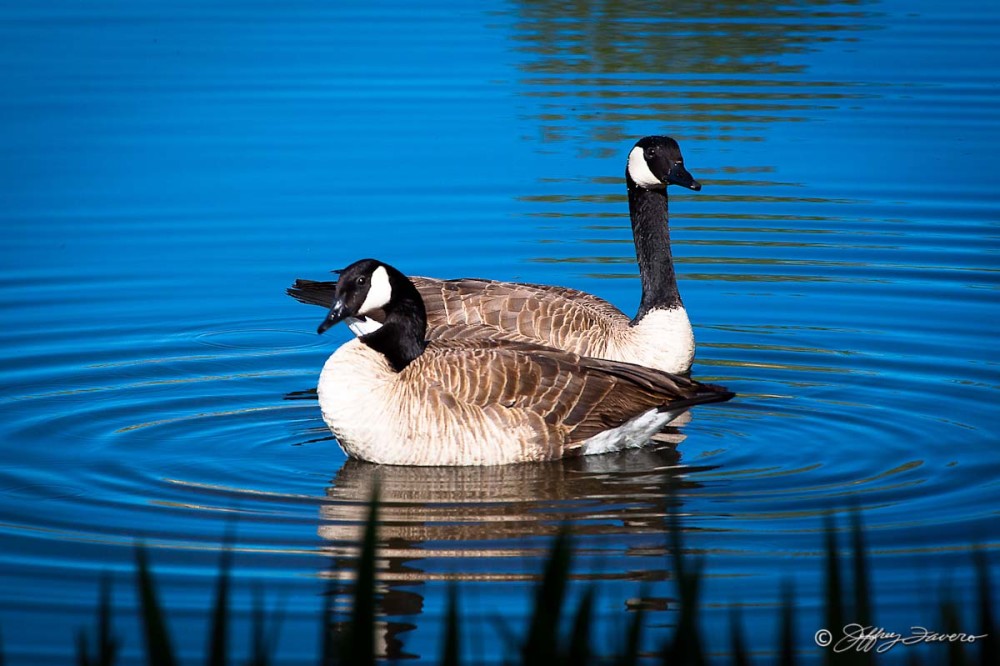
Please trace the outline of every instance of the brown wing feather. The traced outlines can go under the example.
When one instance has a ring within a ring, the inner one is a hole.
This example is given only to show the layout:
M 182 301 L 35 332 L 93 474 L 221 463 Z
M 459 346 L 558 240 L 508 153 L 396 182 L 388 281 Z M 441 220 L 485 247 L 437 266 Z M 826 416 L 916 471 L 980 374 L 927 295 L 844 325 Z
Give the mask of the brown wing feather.
M 629 319 L 610 303 L 584 292 L 568 288 L 475 279 L 442 280 L 418 277 L 413 279 L 424 301 L 428 314 L 428 339 L 472 338 L 517 340 L 536 343 L 587 355 L 599 355 L 603 350 L 592 348 L 593 340 L 606 340 L 614 328 L 628 325 Z M 472 330 L 456 332 L 455 326 L 477 326 Z
M 623 313 L 609 302 L 586 292 L 565 287 L 527 283 L 506 282 L 475 278 L 465 278 L 446 280 L 422 277 L 410 278 L 421 293 L 426 305 L 428 300 L 440 302 L 442 297 L 451 300 L 459 299 L 467 308 L 471 303 L 480 308 L 498 304 L 502 310 L 517 312 L 522 310 L 528 302 L 546 299 L 564 301 L 576 309 L 585 310 L 598 317 L 625 317 Z M 453 306 L 448 312 L 448 318 L 463 316 Z
M 487 417 L 510 423 L 531 423 L 536 431 L 536 444 L 548 448 L 551 457 L 560 457 L 594 435 L 621 424 L 651 409 L 681 409 L 695 404 L 728 400 L 733 395 L 724 389 L 634 365 L 590 358 L 524 343 L 510 342 L 487 346 L 476 340 L 433 341 L 424 353 L 403 372 L 412 374 L 415 383 L 431 385 L 442 395 L 435 399 L 458 405 L 473 405 L 484 411 Z

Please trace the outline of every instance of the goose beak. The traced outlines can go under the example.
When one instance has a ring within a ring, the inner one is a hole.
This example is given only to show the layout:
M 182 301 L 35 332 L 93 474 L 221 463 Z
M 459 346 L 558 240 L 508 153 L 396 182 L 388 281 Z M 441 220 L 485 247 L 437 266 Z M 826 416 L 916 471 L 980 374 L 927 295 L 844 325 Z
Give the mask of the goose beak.
M 327 316 L 317 329 L 317 334 L 322 334 L 327 330 L 347 317 L 346 307 L 342 300 L 338 298 L 333 303 Z
M 685 187 L 695 191 L 700 191 L 702 185 L 694 179 L 681 163 L 675 163 L 670 170 L 667 176 L 667 183 Z

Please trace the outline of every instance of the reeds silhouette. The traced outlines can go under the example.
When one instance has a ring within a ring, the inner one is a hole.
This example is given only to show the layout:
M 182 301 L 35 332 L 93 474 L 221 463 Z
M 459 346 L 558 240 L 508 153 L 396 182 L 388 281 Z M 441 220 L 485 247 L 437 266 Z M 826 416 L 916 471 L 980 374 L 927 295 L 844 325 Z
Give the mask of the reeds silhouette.
M 691 666 L 722 662 L 742 666 L 754 663 L 753 649 L 765 651 L 786 666 L 796 664 L 802 651 L 794 641 L 795 599 L 790 583 L 783 589 L 778 621 L 779 631 L 775 646 L 748 645 L 737 610 L 730 614 L 730 644 L 728 653 L 710 660 L 704 649 L 699 598 L 708 565 L 706 558 L 685 556 L 678 516 L 672 510 L 668 517 L 671 557 L 676 579 L 678 606 L 674 634 L 663 643 L 655 655 L 640 652 L 644 618 L 641 607 L 633 614 L 615 654 L 599 654 L 593 649 L 595 588 L 588 584 L 573 611 L 566 609 L 573 553 L 571 532 L 564 527 L 555 538 L 534 593 L 532 609 L 521 639 L 512 635 L 498 636 L 509 664 L 525 666 L 587 666 L 591 664 Z M 364 666 L 376 664 L 376 564 L 379 505 L 377 488 L 371 496 L 352 592 L 346 593 L 332 576 L 320 614 L 321 628 L 317 663 L 321 666 Z M 850 523 L 850 553 L 845 562 L 841 555 L 835 518 L 829 513 L 824 523 L 824 619 L 831 630 L 849 623 L 871 626 L 876 602 L 869 581 L 868 554 L 860 511 L 854 510 Z M 955 641 L 937 646 L 931 664 L 992 666 L 1000 662 L 988 556 L 984 549 L 973 549 L 971 560 L 976 573 L 975 634 L 981 637 L 972 645 Z M 151 666 L 175 666 L 177 660 L 145 546 L 136 546 L 136 580 L 147 663 Z M 235 662 L 229 636 L 234 537 L 231 529 L 223 542 L 206 643 L 205 666 L 224 666 Z M 113 629 L 112 579 L 104 575 L 100 584 L 96 623 L 90 632 L 81 629 L 76 638 L 78 666 L 113 666 L 118 660 L 122 642 Z M 280 611 L 267 612 L 259 589 L 253 606 L 250 654 L 245 664 L 267 666 L 273 662 L 281 620 Z M 439 663 L 444 666 L 474 663 L 463 660 L 459 586 L 450 584 Z M 853 649 L 838 651 L 813 646 L 827 665 L 842 666 L 875 663 L 877 652 Z M 962 632 L 958 601 L 947 594 L 940 601 L 941 630 L 950 633 Z M 341 622 L 334 611 L 338 601 L 346 601 L 349 610 Z M 916 651 L 907 655 L 909 664 L 925 664 Z M 6 663 L 0 648 L 0 666 Z M 815 651 L 808 658 L 816 662 Z

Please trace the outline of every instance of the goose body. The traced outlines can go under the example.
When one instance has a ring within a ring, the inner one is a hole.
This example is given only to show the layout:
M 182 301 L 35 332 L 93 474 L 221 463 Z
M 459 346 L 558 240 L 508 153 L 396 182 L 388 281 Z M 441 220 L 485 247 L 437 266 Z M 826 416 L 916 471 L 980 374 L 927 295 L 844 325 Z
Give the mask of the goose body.
M 733 395 L 724 389 L 631 364 L 591 358 L 530 343 L 482 337 L 425 340 L 426 321 L 420 293 L 409 279 L 388 265 L 369 259 L 354 263 L 340 274 L 329 316 L 320 327 L 320 333 L 341 320 L 379 315 L 382 326 L 341 346 L 325 363 L 317 386 L 322 416 L 348 455 L 377 463 L 403 465 L 488 465 L 557 459 L 566 456 L 595 454 L 644 445 L 661 428 L 692 405 L 727 400 Z
M 587 293 L 569 288 L 474 279 L 442 280 L 417 277 L 414 281 L 433 316 L 428 331 L 428 339 L 466 339 L 472 337 L 484 337 L 536 343 L 584 356 L 637 364 L 675 374 L 687 372 L 693 362 L 695 347 L 693 332 L 686 310 L 682 307 L 651 309 L 640 321 L 633 321 L 609 302 Z
M 608 301 L 582 291 L 562 287 L 467 278 L 450 280 L 422 277 L 412 278 L 425 304 L 428 325 L 427 336 L 430 340 L 485 338 L 532 343 L 567 351 L 578 355 L 637 364 L 670 373 L 688 373 L 694 358 L 695 342 L 692 328 L 678 291 L 669 241 L 667 184 L 675 184 L 699 191 L 701 185 L 685 170 L 679 147 L 672 138 L 655 136 L 642 138 L 630 151 L 626 172 L 630 213 L 642 286 L 642 299 L 636 316 L 630 318 Z M 302 302 L 329 307 L 333 299 L 336 282 L 298 279 L 288 293 Z M 371 331 L 379 322 L 375 321 L 358 332 Z

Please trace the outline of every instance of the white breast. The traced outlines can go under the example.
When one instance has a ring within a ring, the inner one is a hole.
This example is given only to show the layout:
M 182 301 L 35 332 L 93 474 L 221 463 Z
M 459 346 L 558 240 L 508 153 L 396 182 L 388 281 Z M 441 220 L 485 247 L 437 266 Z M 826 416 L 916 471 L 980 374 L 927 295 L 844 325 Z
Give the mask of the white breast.
M 541 458 L 539 452 L 526 443 L 531 441 L 533 434 L 528 424 L 490 417 L 491 411 L 462 403 L 445 405 L 433 393 L 440 389 L 436 382 L 424 382 L 410 374 L 396 373 L 383 355 L 375 351 L 356 338 L 338 349 L 326 362 L 319 378 L 318 395 L 323 417 L 347 455 L 379 464 L 408 465 L 487 465 L 520 462 Z
M 682 307 L 650 310 L 637 325 L 623 328 L 621 334 L 609 339 L 608 347 L 602 357 L 632 363 L 676 374 L 688 372 L 694 360 L 695 344 L 693 332 L 686 310 Z
M 379 426 L 386 421 L 385 408 L 379 397 L 385 389 L 386 378 L 391 376 L 392 370 L 384 356 L 376 352 L 355 338 L 344 344 L 331 355 L 324 365 L 319 380 L 317 389 L 320 407 L 324 420 L 336 436 L 341 447 L 349 455 L 367 460 L 365 445 L 386 435 Z M 352 450 L 353 443 L 361 443 L 361 450 Z

